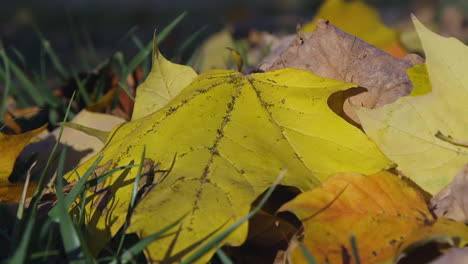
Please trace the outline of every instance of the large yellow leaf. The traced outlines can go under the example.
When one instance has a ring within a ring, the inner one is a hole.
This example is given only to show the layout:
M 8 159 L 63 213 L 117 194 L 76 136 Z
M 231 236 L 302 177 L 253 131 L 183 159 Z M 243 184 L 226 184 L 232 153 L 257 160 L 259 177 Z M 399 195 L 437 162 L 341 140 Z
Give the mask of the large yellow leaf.
M 11 203 L 19 201 L 24 187 L 24 183 L 11 183 L 8 179 L 13 170 L 15 162 L 17 158 L 26 145 L 28 145 L 31 139 L 45 129 L 48 125 L 45 125 L 39 128 L 17 135 L 6 135 L 0 132 L 0 149 L 2 150 L 2 154 L 0 158 L 0 201 Z M 35 187 L 35 184 L 30 184 L 27 194 L 31 194 Z
M 358 115 L 366 132 L 380 147 L 387 156 L 398 164 L 400 170 L 427 191 L 433 194 L 449 183 L 452 178 L 463 165 L 468 162 L 468 149 L 445 141 L 435 136 L 438 131 L 445 135 L 464 141 L 468 140 L 468 108 L 466 104 L 468 100 L 468 76 L 466 72 L 468 65 L 468 48 L 456 39 L 441 37 L 425 28 L 416 18 L 414 22 L 424 48 L 427 59 L 426 64 L 432 87 L 432 92 L 422 96 L 402 98 L 395 102 L 378 109 L 359 109 Z
M 158 110 L 167 104 L 171 100 L 184 88 L 191 83 L 197 74 L 190 66 L 175 64 L 166 59 L 160 52 L 157 46 L 156 38 L 154 38 L 152 64 L 152 68 L 146 79 L 137 89 L 134 109 L 133 111 L 132 120 L 134 120 L 150 114 Z
M 147 255 L 155 260 L 181 258 L 185 248 L 200 246 L 209 235 L 225 228 L 248 213 L 251 202 L 271 184 L 282 170 L 288 170 L 281 184 L 293 185 L 305 190 L 315 187 L 330 174 L 340 171 L 355 171 L 365 173 L 372 173 L 390 165 L 389 161 L 361 131 L 343 120 L 328 108 L 327 99 L 332 93 L 350 88 L 353 84 L 322 78 L 303 70 L 285 69 L 277 71 L 248 75 L 226 70 L 215 70 L 200 75 L 172 101 L 160 110 L 150 115 L 125 124 L 115 129 L 102 151 L 104 158 L 100 164 L 112 163 L 110 168 L 138 162 L 145 144 L 148 157 L 163 170 L 169 169 L 175 157 L 175 163 L 169 174 L 161 179 L 161 173 L 155 174 L 157 184 L 143 199 L 135 211 L 130 230 L 143 237 L 150 235 L 188 213 L 179 231 L 151 244 Z M 113 176 L 111 180 L 105 183 L 100 195 L 91 193 L 92 200 L 88 204 L 88 227 L 95 243 L 103 243 L 103 239 L 117 231 L 124 221 L 136 168 Z M 237 246 L 244 241 L 248 228 L 244 225 L 231 235 L 226 242 Z M 77 169 L 81 175 L 95 159 L 93 159 Z M 202 261 L 209 260 L 209 254 Z M 70 178 L 77 178 L 73 173 Z
M 320 8 L 317 14 L 312 21 L 303 26 L 302 31 L 308 33 L 313 32 L 320 18 L 321 19 L 328 20 L 336 26 L 344 31 L 361 39 L 397 57 L 404 57 L 407 53 L 400 45 L 397 31 L 384 25 L 380 19 L 376 10 L 366 4 L 364 1 L 358 0 L 349 1 L 345 0 L 327 0 Z
M 320 187 L 301 194 L 293 200 L 284 205 L 280 210 L 292 211 L 302 220 L 304 227 L 304 244 L 307 249 L 319 263 L 356 263 L 351 243 L 351 236 L 354 235 L 358 253 L 361 263 L 391 263 L 400 253 L 400 249 L 415 246 L 423 241 L 434 240 L 442 237 L 447 241 L 461 241 L 458 246 L 464 246 L 468 237 L 468 228 L 460 223 L 449 221 L 445 218 L 435 220 L 429 211 L 422 193 L 411 187 L 404 181 L 397 176 L 385 171 L 367 176 L 355 173 L 343 173 L 332 176 Z M 294 248 L 291 253 L 292 263 L 308 263 L 301 248 Z

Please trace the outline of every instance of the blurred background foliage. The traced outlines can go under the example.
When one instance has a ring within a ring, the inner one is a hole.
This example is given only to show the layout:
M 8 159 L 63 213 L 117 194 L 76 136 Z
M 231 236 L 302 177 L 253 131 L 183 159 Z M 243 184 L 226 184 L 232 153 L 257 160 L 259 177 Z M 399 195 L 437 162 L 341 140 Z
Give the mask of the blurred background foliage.
M 169 55 L 173 54 L 176 45 L 198 30 L 205 28 L 198 39 L 198 43 L 211 34 L 219 30 L 225 25 L 235 25 L 235 34 L 246 35 L 251 28 L 275 32 L 294 33 L 297 23 L 305 23 L 311 19 L 323 1 L 317 0 L 263 0 L 249 1 L 227 0 L 155 0 L 139 0 L 135 1 L 113 0 L 73 0 L 9 1 L 3 0 L 0 9 L 0 37 L 6 47 L 12 46 L 23 53 L 30 67 L 39 68 L 40 44 L 36 33 L 40 31 L 64 61 L 79 68 L 84 64 L 94 64 L 112 53 L 115 48 L 121 50 L 128 56 L 137 52 L 138 49 L 132 41 L 118 42 L 129 31 L 145 43 L 151 39 L 153 31 L 166 25 L 182 12 L 187 11 L 188 15 L 184 22 L 175 30 L 161 48 L 163 52 Z M 384 22 L 390 25 L 396 24 L 409 15 L 411 11 L 423 2 L 432 5 L 438 5 L 438 1 L 376 0 L 366 1 L 380 11 Z M 444 5 L 451 1 L 456 2 L 467 11 L 468 2 L 461 0 L 444 0 Z M 197 44 L 197 41 L 185 52 L 184 57 L 189 56 Z

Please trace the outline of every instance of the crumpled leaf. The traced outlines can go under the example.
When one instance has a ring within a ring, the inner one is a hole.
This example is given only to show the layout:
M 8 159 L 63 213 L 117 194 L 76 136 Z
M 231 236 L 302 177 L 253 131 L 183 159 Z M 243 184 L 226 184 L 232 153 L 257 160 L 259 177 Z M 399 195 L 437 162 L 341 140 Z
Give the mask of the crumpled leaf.
M 451 183 L 439 192 L 431 199 L 430 203 L 434 213 L 440 217 L 446 217 L 452 219 L 456 221 L 464 222 L 468 222 L 468 163 L 459 171 L 453 179 Z
M 133 112 L 132 120 L 134 120 L 150 114 L 162 108 L 180 92 L 184 88 L 191 83 L 198 74 L 190 67 L 173 63 L 166 59 L 160 52 L 157 46 L 157 42 L 154 40 L 153 48 L 152 69 L 144 82 L 137 88 L 135 101 L 136 101 Z
M 441 37 L 425 28 L 415 17 L 414 22 L 424 48 L 427 60 L 426 64 L 432 86 L 432 92 L 422 96 L 401 98 L 396 102 L 377 109 L 366 109 L 362 108 L 357 111 L 365 131 L 380 147 L 385 154 L 398 164 L 400 170 L 417 184 L 427 191 L 433 194 L 445 187 L 461 167 L 468 162 L 468 149 L 454 144 L 435 136 L 439 130 L 445 137 L 451 136 L 455 140 L 468 141 L 467 124 L 468 108 L 466 108 L 468 83 L 468 76 L 466 72 L 468 57 L 468 48 L 456 39 Z
M 146 237 L 188 213 L 179 230 L 151 244 L 146 255 L 153 260 L 177 261 L 187 255 L 187 246 L 196 249 L 205 242 L 206 238 L 219 232 L 248 213 L 252 201 L 272 184 L 282 170 L 288 169 L 282 183 L 306 190 L 315 187 L 330 174 L 339 171 L 353 171 L 371 173 L 391 165 L 362 131 L 342 120 L 327 107 L 327 99 L 332 93 L 350 88 L 353 84 L 322 78 L 302 70 L 286 69 L 278 71 L 248 75 L 226 70 L 215 70 L 200 75 L 167 105 L 151 115 L 126 123 L 114 130 L 102 152 L 104 156 L 100 165 L 112 161 L 111 168 L 138 162 L 145 145 L 147 157 L 155 162 L 160 170 L 171 170 L 167 175 L 163 172 L 156 173 L 154 187 L 143 199 L 137 207 L 133 216 L 129 232 L 135 232 L 141 237 Z M 91 191 L 87 205 L 89 235 L 93 236 L 94 249 L 119 230 L 125 219 L 133 183 L 137 170 L 133 168 L 116 174 L 102 186 L 108 196 L 100 206 L 92 206 L 98 196 Z M 244 225 L 227 238 L 226 243 L 239 246 L 245 239 L 248 225 Z M 77 169 L 80 175 L 94 162 L 94 158 Z M 68 174 L 68 181 L 76 179 L 76 174 Z M 207 255 L 199 261 L 206 262 L 211 255 Z
M 197 54 L 195 58 L 194 67 L 198 72 L 203 72 L 214 69 L 228 69 L 231 61 L 229 60 L 231 59 L 230 54 L 226 47 L 233 47 L 234 43 L 234 40 L 229 30 L 226 28 L 222 30 L 211 36 L 201 44 L 200 48 L 197 50 Z
M 268 57 L 260 68 L 267 71 L 284 68 L 295 68 L 309 71 L 323 77 L 355 83 L 367 89 L 367 92 L 360 93 L 351 97 L 342 104 L 345 114 L 355 122 L 360 123 L 351 105 L 362 106 L 368 108 L 375 108 L 393 102 L 400 97 L 411 93 L 413 86 L 406 73 L 407 69 L 424 61 L 418 55 L 409 55 L 403 59 L 398 59 L 379 49 L 353 36 L 348 34 L 324 20 L 319 20 L 314 33 L 298 35 L 285 51 L 275 57 Z
M 302 32 L 309 33 L 314 31 L 320 19 L 327 20 L 336 26 L 349 34 L 353 35 L 397 57 L 401 58 L 408 54 L 399 42 L 398 32 L 382 23 L 379 16 L 378 12 L 364 2 L 365 1 L 355 0 L 350 1 L 344 0 L 327 0 L 320 8 L 313 20 L 302 27 Z
M 8 179 L 13 170 L 16 159 L 24 148 L 31 140 L 35 136 L 44 130 L 48 126 L 46 125 L 41 127 L 18 135 L 6 135 L 0 132 L 0 149 L 2 150 L 2 154 L 0 158 L 0 201 L 11 203 L 17 202 L 21 199 L 21 195 L 24 187 L 24 183 L 11 183 Z M 31 194 L 36 185 L 31 182 L 28 187 L 28 194 Z
M 347 255 L 354 263 L 352 248 L 350 242 L 351 234 L 355 235 L 360 258 L 363 263 L 376 263 L 393 258 L 397 252 L 398 246 L 406 237 L 410 233 L 419 227 L 424 226 L 425 221 L 433 219 L 426 205 L 423 195 L 408 185 L 397 176 L 385 171 L 367 176 L 355 173 L 340 173 L 332 176 L 320 187 L 301 194 L 291 201 L 282 206 L 279 211 L 290 211 L 297 215 L 304 225 L 304 244 L 318 263 L 343 263 Z M 298 246 L 291 252 L 292 263 L 308 263 L 301 250 Z

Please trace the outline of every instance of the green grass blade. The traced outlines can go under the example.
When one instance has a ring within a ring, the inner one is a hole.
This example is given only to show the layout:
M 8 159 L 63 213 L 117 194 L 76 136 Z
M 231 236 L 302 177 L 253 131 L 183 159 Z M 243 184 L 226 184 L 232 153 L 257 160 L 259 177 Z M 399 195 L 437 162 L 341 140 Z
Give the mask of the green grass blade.
M 157 39 L 158 43 L 159 43 L 165 40 L 165 39 L 174 29 L 187 15 L 188 14 L 187 12 L 183 12 L 161 31 L 158 35 Z M 152 40 L 149 44 L 148 42 L 147 48 L 149 46 L 151 50 L 152 46 Z
M 181 223 L 181 221 L 185 218 L 187 214 L 186 214 L 181 217 L 172 223 L 165 227 L 159 231 L 141 240 L 125 251 L 124 252 L 120 258 L 120 260 L 115 260 L 111 263 L 115 264 L 119 263 L 125 263 L 132 262 L 135 256 L 136 256 L 142 252 L 148 245 L 160 238 L 166 233 Z
M 211 239 L 199 249 L 191 255 L 181 262 L 181 264 L 187 264 L 192 263 L 196 261 L 201 257 L 214 248 L 219 246 L 219 244 L 241 225 L 252 217 L 261 209 L 268 199 L 272 194 L 276 187 L 284 176 L 287 170 L 284 170 L 273 184 L 268 190 L 255 208 L 251 210 L 251 212 L 233 224 L 224 231 L 218 235 Z
M 142 42 L 139 37 L 134 34 L 132 34 L 131 38 L 136 47 L 140 50 L 144 49 L 144 46 Z
M 129 90 L 129 89 L 126 84 L 125 84 L 121 82 L 118 83 L 119 88 L 123 90 L 128 96 L 132 101 L 135 101 L 135 97 L 133 96 Z
M 68 79 L 68 73 L 64 66 L 63 65 L 60 59 L 57 55 L 56 53 L 51 46 L 49 41 L 45 38 L 39 30 L 35 29 L 36 32 L 40 40 L 42 46 L 45 52 L 48 56 L 54 68 L 59 75 L 64 80 Z
M 302 252 L 306 259 L 309 264 L 316 264 L 316 262 L 312 255 L 307 249 L 304 245 L 303 243 L 299 242 L 298 243 L 298 244 Z
M 222 250 L 222 249 L 218 248 L 220 249 L 217 249 L 216 253 L 220 260 L 223 264 L 233 264 L 233 263 L 230 259 Z
M 120 46 L 124 42 L 130 37 L 132 36 L 137 29 L 139 27 L 135 26 L 132 26 L 122 37 L 121 36 L 117 42 L 116 40 L 116 43 L 111 53 L 112 54 L 114 55 L 111 55 L 112 58 L 117 51 Z
M 46 177 L 49 173 L 51 167 L 52 161 L 55 157 L 63 132 L 63 127 L 61 127 L 55 144 L 40 177 L 36 188 L 30 203 L 30 210 L 25 220 L 25 226 L 22 237 L 12 257 L 8 261 L 8 263 L 12 263 L 19 264 L 25 263 L 27 259 L 32 236 L 39 202 L 42 195 L 43 190 L 45 186 Z M 74 93 L 67 108 L 64 119 L 64 123 L 67 121 L 70 110 L 75 94 Z
M 73 75 L 73 77 L 77 85 L 78 89 L 78 93 L 81 98 L 82 98 L 86 105 L 88 105 L 92 104 L 92 100 L 91 100 L 87 91 L 86 90 L 85 85 L 88 80 L 87 78 L 83 81 L 80 80 L 76 72 L 74 72 Z
M 143 62 L 142 68 L 143 76 L 145 76 L 148 74 L 151 67 L 151 60 L 150 58 L 146 58 Z M 145 48 L 142 42 L 139 37 L 133 34 L 132 35 L 132 39 L 139 51 L 141 51 Z
M 87 259 L 85 262 L 85 254 L 83 248 L 87 245 L 83 245 L 81 240 L 74 225 L 66 207 L 64 203 L 63 182 L 63 170 L 65 162 L 66 152 L 67 149 L 66 146 L 62 149 L 59 160 L 57 174 L 56 183 L 57 203 L 54 208 L 57 208 L 58 216 L 58 220 L 60 232 L 62 238 L 62 242 L 69 262 L 77 264 L 81 263 L 85 264 L 91 262 Z
M 80 227 L 85 227 L 86 223 L 85 219 L 86 215 L 86 205 L 88 193 L 85 191 L 84 190 L 81 194 L 80 199 L 79 206 L 78 204 L 79 212 L 79 213 L 77 221 L 77 225 Z
M 119 256 L 124 244 L 125 234 L 127 229 L 130 224 L 131 217 L 135 208 L 139 185 L 141 178 L 143 170 L 144 163 L 146 152 L 146 145 L 144 145 L 143 150 L 138 169 L 137 174 L 135 178 L 132 190 L 132 194 L 131 194 L 129 206 L 127 212 L 126 220 L 122 229 L 122 233 L 121 236 L 117 250 L 116 255 Z
M 151 54 L 153 45 L 153 40 L 151 40 L 145 47 L 132 58 L 123 72 L 123 80 L 126 80 L 126 78 L 129 74 L 135 70 L 138 65 L 139 65 Z M 176 18 L 157 35 L 157 42 L 160 43 L 167 37 L 169 33 L 171 33 L 176 26 L 184 19 L 188 12 L 184 12 Z
M 350 237 L 350 241 L 352 249 L 353 254 L 355 261 L 356 264 L 361 264 L 361 261 L 360 256 L 358 250 L 356 238 L 354 234 L 353 233 Z
M 18 220 L 22 220 L 23 218 L 24 210 L 26 201 L 26 197 L 27 191 L 29 184 L 31 176 L 31 171 L 37 163 L 37 159 L 36 161 L 34 161 L 30 167 L 27 172 L 27 176 L 24 184 L 23 191 L 18 207 L 16 216 Z M 28 164 L 30 163 L 25 163 Z
M 22 52 L 20 52 L 17 48 L 13 47 L 11 47 L 11 49 L 16 56 L 19 60 L 21 62 L 21 66 L 24 67 L 28 66 L 27 65 L 26 60 Z
M 189 36 L 177 49 L 175 53 L 175 56 L 170 60 L 175 61 L 175 59 L 182 56 L 183 52 L 184 52 L 194 43 L 204 30 L 206 30 L 207 26 L 206 25 L 202 27 Z
M 56 256 L 60 255 L 61 252 L 58 250 L 46 250 L 48 251 L 43 251 L 32 253 L 30 257 L 30 260 L 35 260 L 44 258 L 52 256 Z
M 71 206 L 75 200 L 85 189 L 86 183 L 90 176 L 91 176 L 103 157 L 102 153 L 93 163 L 88 169 L 83 176 L 74 187 L 67 196 L 64 197 L 63 205 L 67 208 L 67 209 L 71 207 Z M 49 217 L 55 221 L 59 221 L 59 213 L 58 209 L 54 207 L 48 213 Z
M 13 61 L 6 56 L 5 58 L 6 58 L 10 66 L 11 71 L 15 74 L 14 75 L 25 89 L 26 91 L 29 95 L 29 100 L 32 100 L 36 105 L 40 106 L 44 106 L 45 102 L 45 100 L 42 94 L 41 93 L 34 84 L 30 81 L 26 75 Z M 20 93 L 22 94 L 16 94 L 17 98 L 23 96 L 24 98 L 24 93 Z
M 62 104 L 60 100 L 57 96 L 53 94 L 52 90 L 49 88 L 47 78 L 46 76 L 42 76 L 35 72 L 32 73 L 35 86 L 41 91 L 42 91 L 41 95 L 42 95 L 44 99 L 46 104 L 50 105 L 53 108 L 62 107 Z
M 105 181 L 106 178 L 117 172 L 121 170 L 128 169 L 139 166 L 139 164 L 134 164 L 136 165 L 131 165 L 123 166 L 116 168 L 113 169 L 93 179 L 86 182 L 85 189 L 89 189 L 89 188 L 93 187 L 101 182 Z M 71 194 L 70 192 L 69 196 Z
M 3 45 L 1 41 L 0 44 L 0 54 L 2 58 L 4 65 L 5 71 L 4 69 L 5 74 L 4 81 L 4 91 L 2 97 L 2 103 L 0 107 L 0 122 L 3 122 L 4 118 L 7 108 L 8 96 L 10 91 L 11 85 L 11 78 L 9 66 L 5 49 L 4 50 Z

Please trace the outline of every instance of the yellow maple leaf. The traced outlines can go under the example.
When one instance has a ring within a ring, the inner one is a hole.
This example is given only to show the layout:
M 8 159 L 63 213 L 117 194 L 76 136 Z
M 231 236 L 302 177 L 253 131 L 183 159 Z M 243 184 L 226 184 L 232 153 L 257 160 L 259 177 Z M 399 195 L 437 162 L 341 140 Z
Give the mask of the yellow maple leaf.
M 319 19 L 328 20 L 336 26 L 344 31 L 361 39 L 397 57 L 403 57 L 408 53 L 400 46 L 398 34 L 396 30 L 388 27 L 382 23 L 376 10 L 369 6 L 365 2 L 358 0 L 349 1 L 343 0 L 327 0 L 320 8 L 317 14 L 312 21 L 306 24 L 302 27 L 302 31 L 308 33 L 313 32 Z
M 439 130 L 446 138 L 450 136 L 456 140 L 468 141 L 468 125 L 467 121 L 468 111 L 466 104 L 468 100 L 468 76 L 466 72 L 468 57 L 468 48 L 462 43 L 455 39 L 442 37 L 430 31 L 414 18 L 414 22 L 426 55 L 426 65 L 433 91 L 425 95 L 413 97 L 404 97 L 393 103 L 377 109 L 366 109 L 362 108 L 357 111 L 360 120 L 365 131 L 379 146 L 386 155 L 398 164 L 400 170 L 413 181 L 427 191 L 433 194 L 437 192 L 450 182 L 453 177 L 462 166 L 468 162 L 468 149 L 436 136 Z
M 10 203 L 19 202 L 24 187 L 24 183 L 11 183 L 8 179 L 13 170 L 15 162 L 17 158 L 26 145 L 28 145 L 31 139 L 45 129 L 48 125 L 45 125 L 39 128 L 17 135 L 6 135 L 0 132 L 0 149 L 2 149 L 3 153 L 0 158 L 0 201 Z M 28 194 L 31 194 L 36 185 L 34 183 L 30 183 L 28 190 Z
M 135 104 L 132 117 L 132 120 L 148 115 L 160 109 L 176 96 L 181 90 L 191 83 L 198 74 L 189 66 L 181 65 L 173 63 L 166 59 L 160 52 L 157 45 L 156 37 L 154 37 L 153 48 L 152 69 L 144 82 L 138 86 L 136 93 Z
M 131 121 L 115 129 L 102 151 L 104 157 L 100 164 L 112 163 L 111 168 L 137 162 L 146 145 L 146 158 L 153 160 L 160 170 L 171 170 L 167 176 L 155 175 L 156 185 L 142 200 L 134 213 L 129 231 L 135 232 L 142 237 L 150 235 L 188 213 L 179 232 L 161 239 L 150 245 L 147 255 L 154 260 L 183 258 L 182 252 L 191 246 L 200 247 L 209 235 L 221 231 L 248 213 L 252 201 L 274 182 L 278 174 L 285 169 L 289 170 L 281 184 L 292 185 L 304 190 L 311 189 L 327 178 L 329 174 L 340 171 L 352 171 L 372 173 L 390 165 L 388 160 L 365 134 L 336 115 L 327 105 L 327 99 L 333 93 L 356 85 L 323 78 L 306 71 L 294 69 L 284 69 L 271 72 L 248 75 L 226 70 L 215 70 L 200 75 L 167 105 L 151 115 Z M 88 216 L 88 228 L 93 236 L 92 243 L 101 244 L 120 229 L 126 214 L 137 169 L 131 169 L 115 175 L 103 185 L 109 198 L 103 199 L 96 193 L 90 192 L 87 210 Z M 239 245 L 245 240 L 248 226 L 244 225 L 225 240 L 228 244 Z M 96 159 L 92 159 L 76 170 L 81 175 Z M 76 174 L 69 174 L 69 180 L 76 178 Z M 207 255 L 201 261 L 207 261 L 211 255 Z M 171 246 L 173 239 L 178 240 Z

